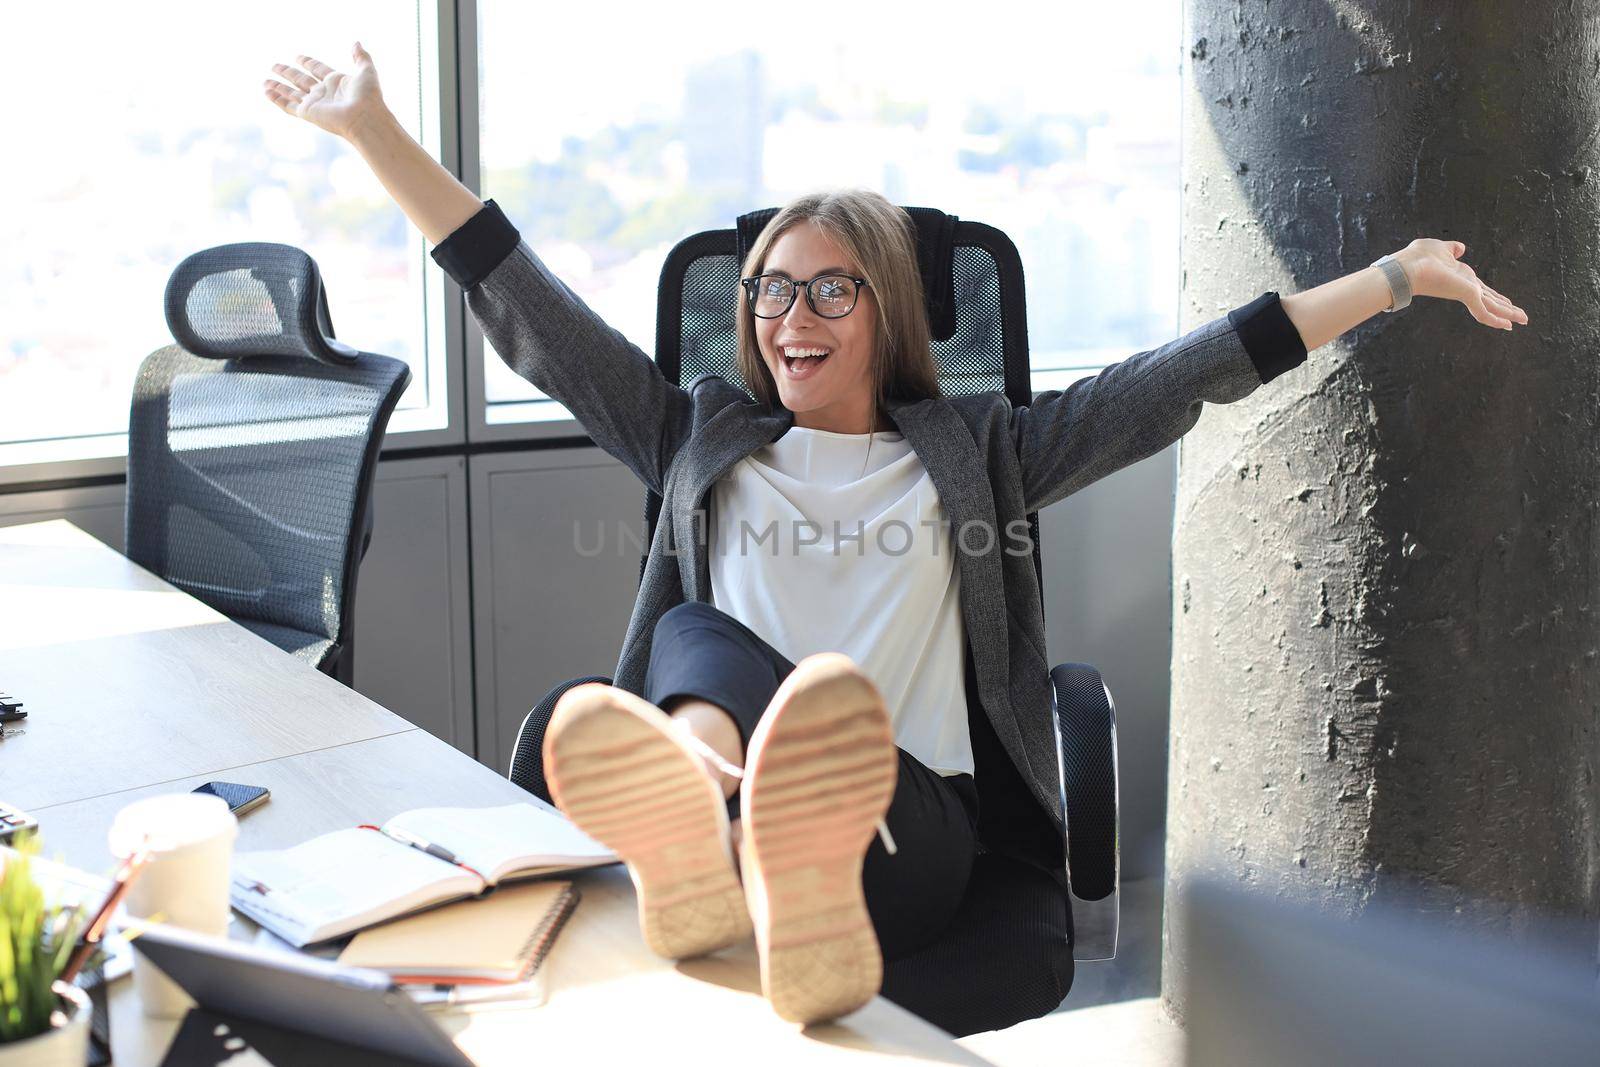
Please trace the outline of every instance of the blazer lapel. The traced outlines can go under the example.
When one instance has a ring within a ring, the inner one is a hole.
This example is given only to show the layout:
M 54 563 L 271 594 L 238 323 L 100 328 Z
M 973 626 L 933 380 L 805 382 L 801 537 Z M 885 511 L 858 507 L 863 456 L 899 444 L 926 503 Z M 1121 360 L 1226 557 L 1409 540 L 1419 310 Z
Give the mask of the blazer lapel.
M 663 511 L 672 517 L 675 550 L 680 558 L 679 571 L 686 601 L 710 601 L 709 553 L 709 509 L 705 498 L 711 486 L 741 459 L 781 436 L 792 425 L 793 415 L 787 408 L 765 413 L 753 404 L 731 403 L 719 410 L 685 445 L 666 488 L 669 506 Z
M 983 457 L 972 434 L 957 411 L 944 399 L 927 399 L 913 402 L 892 401 L 887 405 L 888 413 L 924 465 L 939 494 L 951 532 L 959 572 L 962 616 L 978 673 L 980 691 L 993 686 L 999 690 L 985 704 L 996 733 L 1019 767 L 1029 766 L 1024 741 L 1010 705 L 1008 624 L 1000 554 L 1007 543 L 1004 531 L 999 529 L 992 489 Z

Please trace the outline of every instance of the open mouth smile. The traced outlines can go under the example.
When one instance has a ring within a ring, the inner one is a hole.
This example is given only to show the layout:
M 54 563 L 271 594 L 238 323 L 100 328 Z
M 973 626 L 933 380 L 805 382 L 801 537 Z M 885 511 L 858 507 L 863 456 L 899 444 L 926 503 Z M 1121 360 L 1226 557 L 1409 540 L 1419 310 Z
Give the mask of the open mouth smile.
M 785 376 L 793 380 L 802 380 L 816 374 L 831 354 L 831 349 L 820 346 L 783 346 L 778 349 L 780 362 L 785 372 Z

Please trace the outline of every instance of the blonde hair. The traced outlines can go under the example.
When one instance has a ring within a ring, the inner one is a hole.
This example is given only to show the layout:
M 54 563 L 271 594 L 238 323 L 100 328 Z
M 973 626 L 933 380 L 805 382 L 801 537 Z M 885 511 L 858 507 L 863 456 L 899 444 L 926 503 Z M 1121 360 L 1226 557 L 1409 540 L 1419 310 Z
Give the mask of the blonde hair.
M 891 398 L 911 401 L 940 396 L 937 371 L 930 349 L 931 338 L 917 254 L 914 225 L 909 215 L 877 192 L 861 189 L 819 191 L 796 198 L 778 211 L 754 241 L 742 265 L 743 278 L 761 273 L 776 241 L 791 228 L 807 222 L 817 226 L 852 259 L 861 276 L 867 278 L 878 309 L 870 371 L 875 393 L 875 413 Z M 776 384 L 759 350 L 752 308 L 741 290 L 738 323 L 738 368 L 752 394 L 770 410 L 781 406 Z

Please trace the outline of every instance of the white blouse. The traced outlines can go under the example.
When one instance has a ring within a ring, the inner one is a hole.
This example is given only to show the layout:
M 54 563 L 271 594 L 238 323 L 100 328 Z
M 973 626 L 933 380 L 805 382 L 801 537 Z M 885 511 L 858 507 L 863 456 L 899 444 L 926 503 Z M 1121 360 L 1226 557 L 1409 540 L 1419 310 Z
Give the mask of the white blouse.
M 898 746 L 939 774 L 974 773 L 963 672 L 964 637 L 952 532 L 937 492 L 925 467 L 899 432 L 850 435 L 792 426 L 782 437 L 737 463 L 713 488 L 710 518 L 710 569 L 712 604 L 742 622 L 794 663 L 820 650 L 846 653 L 876 685 L 886 701 Z

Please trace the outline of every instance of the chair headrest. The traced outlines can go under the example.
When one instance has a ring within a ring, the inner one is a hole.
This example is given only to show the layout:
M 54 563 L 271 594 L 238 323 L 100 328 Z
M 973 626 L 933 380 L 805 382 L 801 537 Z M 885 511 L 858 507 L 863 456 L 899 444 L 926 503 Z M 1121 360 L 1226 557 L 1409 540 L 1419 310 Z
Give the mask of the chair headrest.
M 912 220 L 916 234 L 917 251 L 932 339 L 940 342 L 954 335 L 957 326 L 953 276 L 954 231 L 959 218 L 934 208 L 902 207 Z M 766 208 L 739 216 L 737 222 L 737 262 L 742 265 L 755 240 L 779 209 Z
M 349 365 L 357 360 L 359 352 L 335 339 L 320 271 L 310 255 L 291 245 L 262 242 L 245 242 L 217 246 L 191 254 L 175 268 L 165 291 L 165 310 L 168 327 L 178 345 L 196 356 L 220 359 L 241 359 L 266 355 L 297 356 L 332 365 Z

